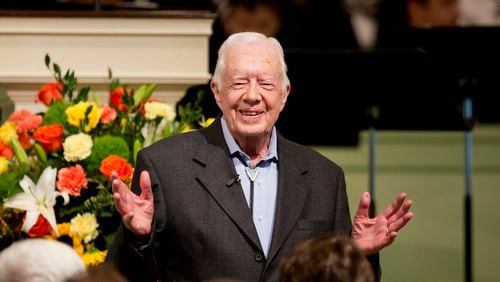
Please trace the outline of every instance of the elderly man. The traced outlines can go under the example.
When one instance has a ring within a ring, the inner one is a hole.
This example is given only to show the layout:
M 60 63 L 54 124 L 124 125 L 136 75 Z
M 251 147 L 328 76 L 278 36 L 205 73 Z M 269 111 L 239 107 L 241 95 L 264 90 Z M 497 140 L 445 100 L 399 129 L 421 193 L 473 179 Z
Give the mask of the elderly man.
M 258 33 L 245 32 L 232 34 L 220 48 L 218 60 L 211 84 L 215 99 L 223 114 L 208 128 L 167 138 L 144 149 L 139 153 L 131 192 L 114 174 L 113 189 L 116 208 L 122 216 L 123 223 L 109 252 L 108 259 L 132 281 L 206 280 L 220 278 L 232 278 L 244 281 L 278 281 L 279 263 L 299 243 L 327 232 L 350 235 L 363 252 L 371 257 L 374 270 L 379 274 L 378 251 L 392 243 L 400 229 L 412 218 L 411 201 L 406 201 L 404 192 L 383 213 L 374 218 L 368 218 L 370 195 L 366 193 L 362 195 L 352 229 L 343 172 L 341 168 L 323 156 L 309 148 L 287 140 L 279 134 L 274 125 L 286 103 L 290 88 L 282 46 L 275 40 Z

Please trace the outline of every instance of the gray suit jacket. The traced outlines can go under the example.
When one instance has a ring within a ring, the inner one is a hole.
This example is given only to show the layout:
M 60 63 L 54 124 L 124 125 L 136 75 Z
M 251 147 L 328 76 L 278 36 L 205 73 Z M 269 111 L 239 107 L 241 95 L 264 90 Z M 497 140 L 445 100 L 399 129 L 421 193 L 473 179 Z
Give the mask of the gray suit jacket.
M 351 224 L 343 172 L 336 164 L 309 148 L 292 142 L 278 135 L 278 161 L 279 177 L 275 224 L 268 257 L 264 257 L 253 221 L 239 182 L 233 182 L 236 172 L 224 139 L 219 119 L 208 128 L 167 138 L 144 149 L 139 153 L 132 188 L 135 193 L 139 191 L 138 182 L 140 171 L 148 170 L 152 180 L 155 207 L 154 230 L 148 241 L 137 240 L 127 229 L 122 227 L 118 230 L 107 258 L 132 281 L 154 281 L 159 277 L 164 281 L 199 281 L 213 278 L 230 277 L 245 281 L 277 281 L 279 262 L 300 242 L 324 233 L 350 234 Z M 378 254 L 375 268 L 378 269 Z

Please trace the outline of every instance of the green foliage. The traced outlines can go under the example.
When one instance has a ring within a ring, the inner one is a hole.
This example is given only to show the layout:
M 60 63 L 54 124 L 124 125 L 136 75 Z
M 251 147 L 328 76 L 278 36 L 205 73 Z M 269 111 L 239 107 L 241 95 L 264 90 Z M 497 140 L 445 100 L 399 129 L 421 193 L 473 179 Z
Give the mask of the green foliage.
M 86 161 L 86 166 L 89 172 L 89 174 L 93 174 L 97 173 L 101 163 L 103 159 L 110 155 L 116 155 L 120 156 L 125 159 L 130 160 L 130 151 L 129 147 L 123 138 L 116 136 L 107 135 L 105 136 L 95 138 L 93 143 L 92 152 L 90 156 Z
M 2 174 L 0 178 L 0 207 L 2 203 L 3 204 L 4 199 L 8 198 L 20 192 L 22 192 L 22 188 L 20 187 L 19 182 L 23 177 L 22 174 L 14 172 L 8 172 L 3 174 Z
M 57 102 L 55 103 L 54 103 L 49 107 L 44 115 L 43 122 L 44 125 L 59 124 L 63 125 L 66 129 L 70 127 L 68 123 L 67 122 L 67 118 L 65 113 L 66 109 L 72 105 L 71 103 L 63 102 Z

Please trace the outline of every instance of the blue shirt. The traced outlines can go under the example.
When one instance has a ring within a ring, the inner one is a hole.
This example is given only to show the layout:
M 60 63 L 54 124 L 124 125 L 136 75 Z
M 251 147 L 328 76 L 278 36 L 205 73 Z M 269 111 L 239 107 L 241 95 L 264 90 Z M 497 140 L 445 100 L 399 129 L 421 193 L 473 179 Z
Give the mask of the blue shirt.
M 277 160 L 278 162 L 277 148 L 276 129 L 273 128 L 268 152 L 262 160 L 257 164 L 258 170 L 254 184 L 253 215 L 253 221 L 257 231 L 263 252 L 267 257 L 271 242 L 275 217 L 275 213 L 277 192 L 278 179 Z M 221 118 L 224 138 L 227 144 L 232 157 L 233 162 L 240 179 L 244 194 L 248 204 L 250 204 L 250 180 L 244 169 L 249 165 L 250 158 L 247 154 L 243 152 L 230 133 L 224 118 Z

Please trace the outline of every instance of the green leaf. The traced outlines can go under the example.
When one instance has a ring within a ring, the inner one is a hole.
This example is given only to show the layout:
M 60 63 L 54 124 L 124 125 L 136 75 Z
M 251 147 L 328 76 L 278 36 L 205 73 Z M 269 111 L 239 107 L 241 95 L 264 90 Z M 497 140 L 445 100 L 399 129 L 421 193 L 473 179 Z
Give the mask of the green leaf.
M 59 124 L 63 125 L 66 128 L 68 128 L 67 117 L 65 113 L 66 109 L 72 105 L 71 103 L 56 102 L 51 105 L 48 109 L 44 116 L 43 121 L 43 125 Z
M 53 65 L 53 69 L 56 75 L 57 80 L 59 81 L 63 80 L 61 78 L 61 70 L 58 64 L 54 63 Z
M 88 99 L 88 94 L 90 90 L 90 87 L 88 86 L 86 86 L 81 89 L 80 90 L 75 102 L 77 103 L 81 101 L 87 101 Z
M 153 93 L 156 89 L 157 85 L 155 84 L 150 84 L 146 86 L 146 89 L 145 94 L 143 98 L 143 101 L 147 101 L 152 95 Z
M 136 162 L 137 155 L 140 149 L 142 149 L 143 144 L 142 143 L 139 139 L 135 139 L 133 146 L 133 164 L 132 164 L 135 168 Z
M 21 167 L 23 173 L 26 173 L 30 171 L 30 166 L 28 157 L 25 150 L 23 148 L 19 142 L 16 138 L 11 138 L 10 143 L 11 148 L 12 148 Z
M 45 165 L 47 161 L 47 155 L 45 151 L 41 146 L 40 144 L 36 143 L 35 142 L 34 147 L 35 151 L 38 158 L 38 159 L 42 165 L 42 166 L 46 166 Z
M 134 108 L 138 106 L 143 100 L 146 94 L 146 85 L 141 85 L 136 91 L 134 95 L 133 96 L 133 104 Z
M 3 205 L 3 200 L 23 191 L 21 187 L 19 186 L 19 182 L 22 178 L 22 176 L 16 173 L 12 172 L 6 172 L 8 173 L 1 174 L 0 177 L 0 207 L 2 203 Z
M 47 53 L 45 56 L 45 63 L 46 67 L 50 68 L 49 67 L 51 60 L 49 55 Z

